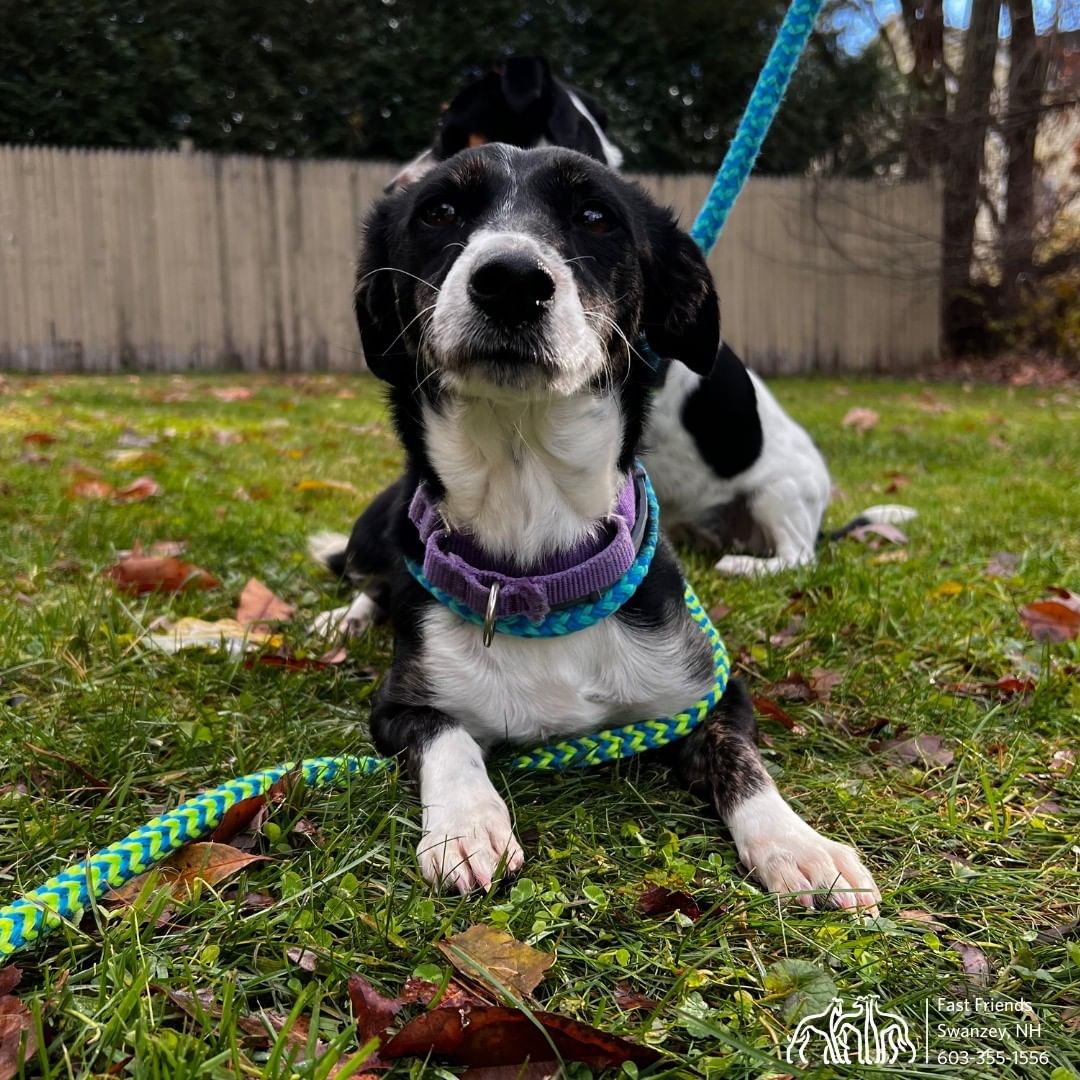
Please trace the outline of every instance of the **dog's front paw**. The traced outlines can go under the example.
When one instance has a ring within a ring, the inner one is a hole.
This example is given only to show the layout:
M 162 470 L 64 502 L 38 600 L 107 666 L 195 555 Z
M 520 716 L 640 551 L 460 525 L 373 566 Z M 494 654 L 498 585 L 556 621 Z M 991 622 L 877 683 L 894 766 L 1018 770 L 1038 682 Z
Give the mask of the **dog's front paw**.
M 360 593 L 350 605 L 321 612 L 310 624 L 310 634 L 334 643 L 358 636 L 368 629 L 374 622 L 378 611 L 377 604 L 365 593 Z
M 765 560 L 746 555 L 725 555 L 715 564 L 714 569 L 722 575 L 733 577 L 746 577 L 768 572 L 764 564 Z
M 806 823 L 774 789 L 752 797 L 738 806 L 728 821 L 741 861 L 769 891 L 793 895 L 804 907 L 829 906 L 858 910 L 863 914 L 877 915 L 881 896 L 873 878 L 853 848 L 826 838 Z
M 454 888 L 463 893 L 476 889 L 488 889 L 502 863 L 503 873 L 514 874 L 523 866 L 524 854 L 512 828 L 508 811 L 503 803 L 474 807 L 467 811 L 440 807 L 427 807 L 425 813 L 425 832 L 416 850 L 422 874 L 429 883 L 446 888 Z

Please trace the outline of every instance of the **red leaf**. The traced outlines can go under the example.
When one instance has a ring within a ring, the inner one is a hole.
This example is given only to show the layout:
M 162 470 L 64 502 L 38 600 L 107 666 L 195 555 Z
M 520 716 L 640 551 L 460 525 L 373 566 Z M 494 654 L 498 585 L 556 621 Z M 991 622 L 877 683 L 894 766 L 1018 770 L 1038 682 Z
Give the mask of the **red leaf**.
M 639 914 L 657 918 L 665 916 L 678 910 L 692 920 L 697 920 L 702 912 L 693 897 L 683 891 L 674 891 L 658 885 L 652 885 L 639 898 L 636 906 Z
M 787 711 L 774 702 L 764 697 L 755 695 L 752 699 L 753 706 L 760 714 L 778 722 L 788 730 L 797 733 L 802 733 L 803 729 L 790 715 Z
M 119 589 L 140 595 L 156 591 L 178 592 L 188 588 L 211 589 L 220 586 L 220 581 L 201 568 L 172 557 L 141 556 L 133 555 L 117 563 L 105 571 L 105 575 L 113 580 Z
M 21 1066 L 36 1054 L 37 1046 L 32 1016 L 27 1007 L 15 997 L 8 995 L 0 996 L 0 1080 L 10 1080 L 19 1074 Z
M 32 431 L 23 436 L 23 443 L 30 445 L 49 445 L 58 441 L 54 435 L 44 431 Z
M 102 480 L 87 478 L 76 481 L 68 490 L 68 494 L 75 497 L 89 499 L 106 499 L 112 497 L 114 489 L 112 485 Z
M 113 494 L 113 501 L 120 503 L 127 503 L 140 502 L 161 494 L 162 490 L 161 486 L 149 476 L 141 476 L 122 488 L 116 490 Z
M 259 580 L 253 577 L 248 580 L 242 592 L 236 614 L 237 621 L 246 626 L 258 623 L 288 621 L 294 613 L 295 609 L 277 596 Z
M 1074 640 L 1080 633 L 1080 608 L 1075 607 L 1069 600 L 1056 599 L 1036 602 L 1024 606 L 1020 610 L 1020 617 L 1035 640 L 1042 642 L 1060 643 Z
M 258 665 L 281 668 L 288 671 L 321 670 L 335 666 L 335 662 L 313 658 L 288 656 L 268 653 L 262 653 L 255 656 L 246 658 L 244 665 L 248 670 Z
M 20 968 L 14 965 L 10 965 L 0 968 L 0 997 L 9 996 L 21 980 L 22 972 Z
M 468 1006 L 458 1009 L 438 1009 L 421 1015 L 410 1022 L 382 1048 L 381 1057 L 388 1059 L 432 1055 L 455 1064 L 474 1066 L 514 1065 L 529 1061 L 550 1060 L 552 1042 L 563 1060 L 585 1063 L 594 1069 L 614 1068 L 629 1060 L 640 1066 L 651 1065 L 660 1059 L 660 1054 L 652 1048 L 635 1044 L 562 1016 L 537 1010 L 528 1016 L 521 1010 L 499 1006 Z M 536 1028 L 535 1023 L 542 1025 L 547 1037 Z
M 210 390 L 211 395 L 223 402 L 235 402 L 249 399 L 253 396 L 254 392 L 251 388 L 239 386 L 232 386 L 230 387 L 215 387 Z
M 418 1004 L 429 1006 L 434 999 L 439 988 L 437 984 L 410 975 L 403 986 L 400 1001 L 409 1004 Z M 463 986 L 452 978 L 448 983 L 437 1003 L 436 1008 L 459 1008 L 466 1005 L 488 1004 L 473 991 Z
M 267 795 L 261 794 L 242 800 L 234 805 L 226 812 L 218 826 L 205 839 L 213 843 L 226 844 L 248 829 L 257 829 L 265 818 L 267 811 Z
M 374 1038 L 383 1039 L 406 1001 L 401 998 L 388 998 L 379 993 L 368 981 L 358 975 L 351 975 L 348 981 L 348 991 L 358 1031 L 359 1040 L 362 1044 Z

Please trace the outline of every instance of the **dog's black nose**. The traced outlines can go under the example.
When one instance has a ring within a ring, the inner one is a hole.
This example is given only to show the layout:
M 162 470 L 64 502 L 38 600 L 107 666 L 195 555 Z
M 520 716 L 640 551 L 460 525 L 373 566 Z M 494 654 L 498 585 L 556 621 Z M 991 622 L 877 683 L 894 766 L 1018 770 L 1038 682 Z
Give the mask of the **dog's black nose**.
M 538 320 L 555 293 L 555 282 L 544 266 L 533 256 L 520 252 L 508 252 L 491 257 L 473 271 L 468 287 L 470 296 L 475 304 L 492 319 L 508 325 L 513 325 Z

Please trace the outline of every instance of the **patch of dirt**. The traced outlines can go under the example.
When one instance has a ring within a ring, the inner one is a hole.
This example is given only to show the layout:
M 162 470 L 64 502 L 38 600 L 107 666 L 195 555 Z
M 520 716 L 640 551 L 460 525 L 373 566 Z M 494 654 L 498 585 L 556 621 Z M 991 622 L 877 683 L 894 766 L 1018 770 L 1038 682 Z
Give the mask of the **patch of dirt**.
M 1080 360 L 1069 360 L 1046 355 L 1002 355 L 993 357 L 967 357 L 945 358 L 922 369 L 920 376 L 930 382 L 968 382 L 1019 387 L 1029 386 L 1051 389 L 1080 389 Z

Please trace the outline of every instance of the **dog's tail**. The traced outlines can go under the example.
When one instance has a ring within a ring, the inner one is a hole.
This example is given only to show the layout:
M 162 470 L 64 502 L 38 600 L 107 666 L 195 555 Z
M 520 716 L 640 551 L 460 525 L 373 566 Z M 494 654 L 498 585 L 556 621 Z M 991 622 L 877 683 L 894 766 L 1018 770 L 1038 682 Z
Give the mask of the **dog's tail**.
M 881 504 L 868 508 L 840 528 L 822 533 L 822 539 L 830 542 L 839 540 L 847 536 L 857 529 L 871 524 L 898 524 L 917 518 L 918 512 L 914 508 L 898 504 Z
M 349 538 L 344 534 L 331 531 L 325 531 L 314 534 L 309 537 L 307 546 L 310 557 L 323 566 L 336 577 L 343 578 L 346 573 L 346 555 Z

